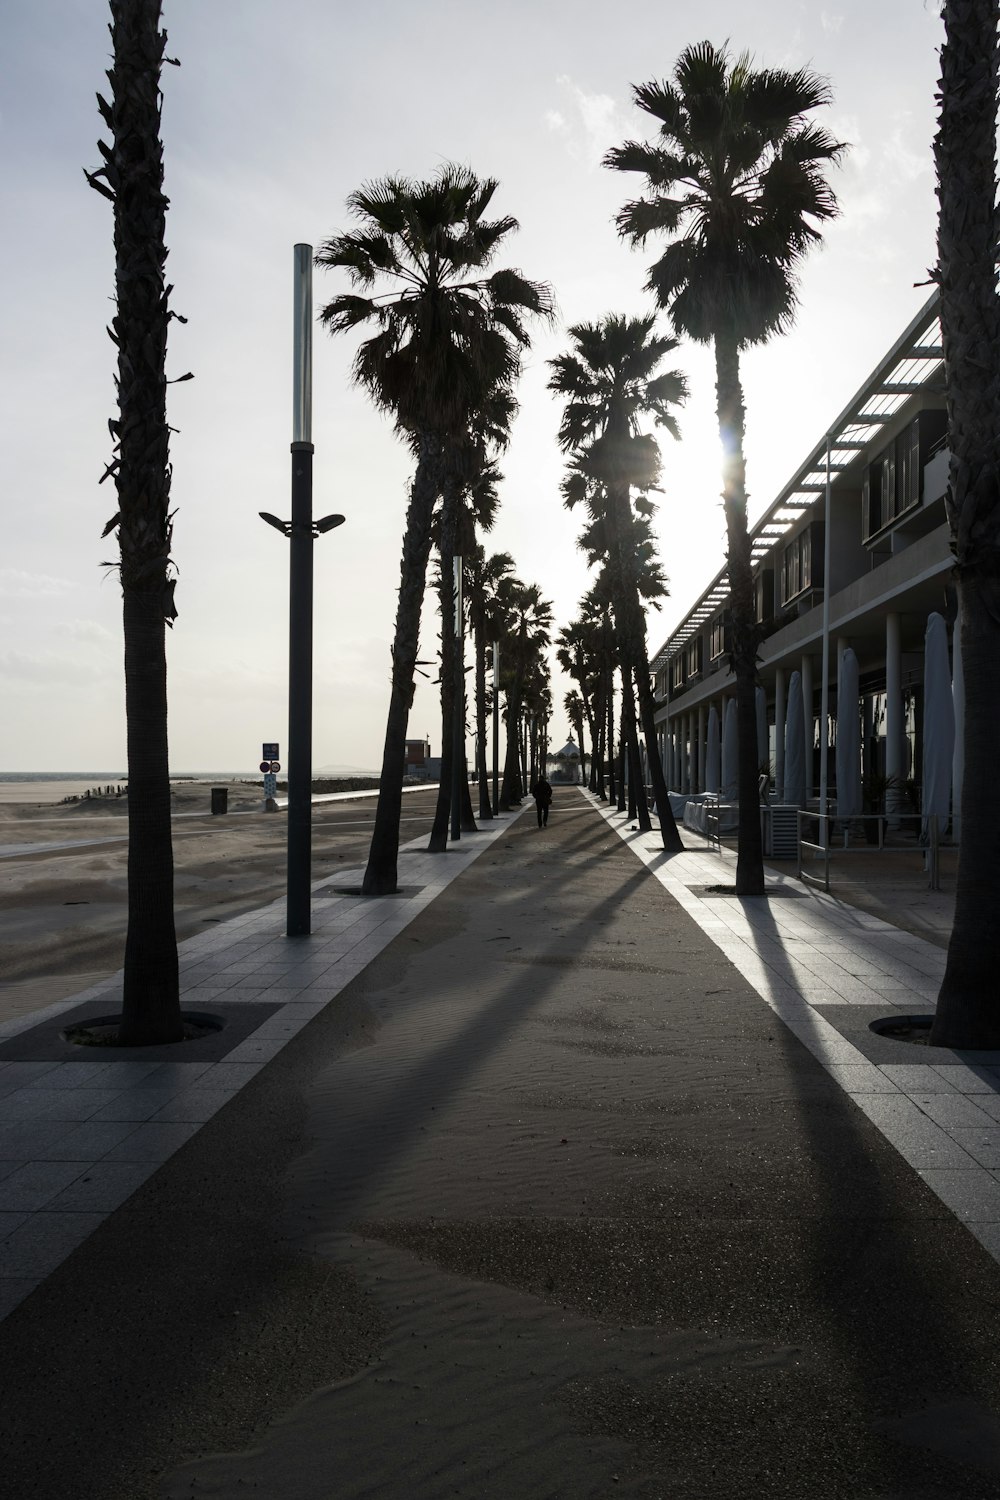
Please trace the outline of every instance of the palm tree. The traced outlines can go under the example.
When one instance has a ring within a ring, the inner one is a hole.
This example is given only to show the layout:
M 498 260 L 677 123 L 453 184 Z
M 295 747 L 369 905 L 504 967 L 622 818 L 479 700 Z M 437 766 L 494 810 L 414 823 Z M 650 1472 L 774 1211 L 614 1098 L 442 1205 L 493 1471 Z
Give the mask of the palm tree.
M 468 780 L 464 754 L 465 684 L 462 644 L 455 636 L 454 557 L 463 558 L 463 582 L 466 572 L 464 561 L 476 544 L 476 529 L 491 530 L 499 507 L 500 471 L 489 453 L 506 446 L 516 405 L 510 393 L 501 390 L 492 393 L 472 421 L 474 431 L 448 447 L 445 460 L 445 478 L 436 534 L 440 563 L 438 583 L 441 621 L 441 663 L 442 751 L 438 798 L 428 846 L 429 853 L 447 851 L 449 823 L 457 796 L 464 831 L 477 831 L 470 800 L 466 817 L 462 808 L 468 796 Z
M 1000 1009 L 997 986 L 1000 965 L 995 838 L 1000 821 L 1000 786 L 996 774 L 997 747 L 1000 742 L 1000 701 L 996 689 L 996 663 L 1000 649 L 1000 307 L 996 278 L 998 14 L 996 0 L 945 0 L 945 43 L 941 52 L 940 114 L 935 149 L 939 204 L 938 281 L 948 409 L 950 472 L 946 499 L 961 606 L 961 645 L 965 690 L 963 806 L 975 812 L 962 820 L 954 923 L 930 1041 L 935 1045 L 964 1048 L 1000 1048 Z
M 532 687 L 533 671 L 538 665 L 548 644 L 552 616 L 550 603 L 543 599 L 538 585 L 526 585 L 515 578 L 505 578 L 498 584 L 496 592 L 496 610 L 505 627 L 501 632 L 501 672 L 506 698 L 507 746 L 500 796 L 500 810 L 508 811 L 521 800 L 525 792 L 520 753 L 519 735 L 526 692 Z
M 502 579 L 513 575 L 514 560 L 508 553 L 497 553 L 487 557 L 482 546 L 477 543 L 468 554 L 467 579 L 470 621 L 473 637 L 475 665 L 477 770 L 479 790 L 479 817 L 484 820 L 493 819 L 494 813 L 489 792 L 487 736 L 486 648 L 496 637 L 492 631 L 494 602 L 497 589 Z
M 98 144 L 105 164 L 87 180 L 113 203 L 117 309 L 110 334 L 118 350 L 118 419 L 110 424 L 117 452 L 104 477 L 114 476 L 119 506 L 103 533 L 117 532 L 123 604 L 128 775 L 128 921 L 124 965 L 123 1007 L 118 1036 L 119 1045 L 149 1045 L 182 1040 L 174 903 L 168 755 L 165 629 L 176 616 L 171 546 L 170 477 L 165 370 L 170 288 L 165 284 L 165 199 L 160 131 L 160 75 L 167 35 L 159 29 L 161 0 L 111 0 L 113 55 L 110 103 L 98 95 L 100 113 L 112 135 L 112 145 Z
M 445 164 L 433 180 L 421 182 L 394 176 L 377 181 L 352 194 L 347 205 L 361 227 L 326 240 L 315 257 L 319 266 L 342 270 L 365 295 L 342 293 L 325 305 L 320 318 L 332 334 L 374 325 L 376 332 L 362 343 L 354 360 L 354 375 L 380 410 L 389 413 L 417 459 L 407 513 L 392 657 L 392 678 L 378 803 L 363 892 L 372 896 L 396 890 L 405 736 L 411 702 L 434 505 L 443 485 L 446 447 L 466 433 L 489 393 L 513 386 L 528 339 L 525 315 L 551 316 L 551 291 L 511 269 L 487 271 L 503 241 L 518 227 L 513 217 L 484 218 L 498 185 L 460 166 Z
M 671 82 L 642 84 L 633 91 L 637 104 L 659 123 L 658 139 L 651 145 L 631 141 L 610 151 L 604 163 L 617 170 L 644 174 L 648 196 L 625 204 L 617 219 L 620 234 L 642 244 L 649 234 L 665 233 L 671 241 L 651 269 L 647 283 L 679 333 L 714 346 L 718 419 L 723 453 L 723 496 L 726 519 L 732 637 L 731 665 L 735 677 L 739 728 L 739 846 L 736 887 L 740 894 L 761 894 L 764 888 L 755 721 L 756 664 L 759 633 L 754 614 L 744 452 L 745 411 L 740 376 L 740 351 L 790 327 L 796 306 L 797 266 L 820 234 L 815 225 L 836 215 L 837 203 L 823 172 L 846 148 L 807 117 L 831 98 L 827 82 L 807 70 L 754 69 L 748 54 L 734 58 L 706 41 L 682 51 Z
M 563 699 L 563 705 L 570 727 L 571 734 L 575 739 L 580 754 L 581 780 L 583 779 L 583 770 L 586 760 L 586 744 L 584 734 L 584 728 L 586 719 L 582 695 L 574 689 L 565 693 Z
M 597 768 L 599 734 L 595 717 L 599 720 L 595 702 L 599 694 L 597 628 L 592 621 L 580 617 L 558 633 L 556 657 L 560 666 L 577 685 L 582 717 L 580 722 L 581 766 L 583 757 L 582 725 L 586 723 L 591 745 L 589 783 L 591 790 L 597 790 L 595 783 Z
M 660 460 L 656 439 L 640 430 L 641 419 L 649 418 L 675 436 L 679 435 L 672 409 L 687 397 L 686 380 L 677 372 L 656 373 L 664 358 L 676 348 L 676 339 L 653 334 L 655 319 L 608 316 L 597 324 L 579 324 L 569 329 L 575 350 L 550 361 L 553 374 L 548 387 L 567 398 L 558 435 L 561 447 L 575 455 L 563 490 L 568 506 L 588 498 L 600 533 L 600 550 L 608 556 L 617 635 L 622 656 L 622 678 L 628 725 L 632 724 L 633 675 L 639 691 L 639 707 L 664 849 L 678 853 L 684 848 L 673 817 L 657 746 L 655 710 L 640 593 L 640 575 L 650 560 L 636 546 L 632 490 L 647 491 L 659 478 Z M 633 777 L 642 826 L 649 825 L 642 782 Z

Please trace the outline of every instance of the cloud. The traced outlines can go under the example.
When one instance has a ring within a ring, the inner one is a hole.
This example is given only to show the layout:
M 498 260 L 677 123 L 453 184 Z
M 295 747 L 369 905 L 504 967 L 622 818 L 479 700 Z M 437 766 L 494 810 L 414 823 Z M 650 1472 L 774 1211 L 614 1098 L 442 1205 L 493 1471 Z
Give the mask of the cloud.
M 607 94 L 586 92 L 567 75 L 562 74 L 555 80 L 565 106 L 561 109 L 550 109 L 545 112 L 544 119 L 548 129 L 565 140 L 569 154 L 589 167 L 598 167 L 608 148 L 619 142 L 625 133 L 625 124 L 615 100 Z
M 0 568 L 0 598 L 25 598 L 59 597 L 67 594 L 77 586 L 71 580 L 12 568 Z

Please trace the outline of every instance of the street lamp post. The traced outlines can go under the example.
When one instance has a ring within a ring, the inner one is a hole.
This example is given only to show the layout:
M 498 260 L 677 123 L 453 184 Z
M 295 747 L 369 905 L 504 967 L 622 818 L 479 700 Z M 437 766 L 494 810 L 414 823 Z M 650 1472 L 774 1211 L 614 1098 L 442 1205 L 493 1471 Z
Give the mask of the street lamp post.
M 461 839 L 462 798 L 461 779 L 464 773 L 464 667 L 462 657 L 463 617 L 462 584 L 463 556 L 455 554 L 453 558 L 454 636 L 454 693 L 452 749 L 451 824 L 451 837 L 453 841 Z
M 493 808 L 494 816 L 499 816 L 499 699 L 500 677 L 500 650 L 499 641 L 494 641 L 493 646 L 492 678 L 493 696 Z
M 314 449 L 311 436 L 312 312 L 312 246 L 300 243 L 294 246 L 293 334 L 293 429 L 291 447 L 291 521 L 285 522 L 265 511 L 260 516 L 290 539 L 289 600 L 288 818 L 287 837 L 287 898 L 286 933 L 289 937 L 309 935 L 311 928 L 310 892 L 311 880 L 313 542 L 316 536 L 342 524 L 346 517 L 333 515 L 312 521 L 312 466 Z

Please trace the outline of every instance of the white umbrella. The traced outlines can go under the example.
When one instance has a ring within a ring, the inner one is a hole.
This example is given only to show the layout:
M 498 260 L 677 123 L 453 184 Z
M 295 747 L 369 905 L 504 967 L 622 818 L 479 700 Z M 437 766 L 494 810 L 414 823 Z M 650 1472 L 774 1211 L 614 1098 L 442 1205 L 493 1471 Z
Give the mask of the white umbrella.
M 757 686 L 755 690 L 756 723 L 757 733 L 757 762 L 759 767 L 770 763 L 770 750 L 766 695 L 763 687 Z
M 727 700 L 723 725 L 721 793 L 723 801 L 729 803 L 736 802 L 738 798 L 738 733 L 736 700 L 731 698 Z
M 856 656 L 852 648 L 845 648 L 838 664 L 837 701 L 836 786 L 836 813 L 838 818 L 851 818 L 862 812 L 861 760 L 861 743 L 859 705 L 859 670 Z
M 707 728 L 707 746 L 705 780 L 705 788 L 707 793 L 718 794 L 720 785 L 720 730 L 719 717 L 716 707 L 712 704 L 709 710 Z
M 925 820 L 935 813 L 943 823 L 949 817 L 955 736 L 955 720 L 946 621 L 936 612 L 929 615 L 925 635 L 923 747 L 923 787 L 922 810 Z
M 790 677 L 786 718 L 784 781 L 784 805 L 803 806 L 805 801 L 805 734 L 801 680 L 801 674 L 796 670 Z

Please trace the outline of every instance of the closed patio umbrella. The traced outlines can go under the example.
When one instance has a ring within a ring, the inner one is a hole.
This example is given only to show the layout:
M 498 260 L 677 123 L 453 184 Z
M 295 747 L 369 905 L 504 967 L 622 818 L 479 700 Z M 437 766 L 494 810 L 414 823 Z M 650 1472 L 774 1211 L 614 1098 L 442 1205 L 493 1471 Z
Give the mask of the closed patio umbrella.
M 731 698 L 727 700 L 723 725 L 721 795 L 724 802 L 736 802 L 738 798 L 738 740 L 737 707 L 735 699 Z
M 801 674 L 796 670 L 790 677 L 786 719 L 784 781 L 784 805 L 804 806 L 805 801 L 805 734 L 801 680 Z
M 923 739 L 923 787 L 922 808 L 925 834 L 929 815 L 936 814 L 942 825 L 947 821 L 951 808 L 951 790 L 955 735 L 955 719 L 946 622 L 940 614 L 934 612 L 929 615 L 925 635 Z
M 856 656 L 852 648 L 845 648 L 838 664 L 837 701 L 836 786 L 836 817 L 844 819 L 859 815 L 862 811 L 861 742 L 859 705 L 859 670 Z
M 707 793 L 718 794 L 720 786 L 720 730 L 719 715 L 713 703 L 709 709 L 707 728 L 707 745 L 705 779 L 705 788 Z
M 757 731 L 757 758 L 758 768 L 770 763 L 770 751 L 766 695 L 763 687 L 757 686 L 755 690 L 756 721 Z

